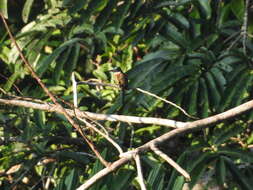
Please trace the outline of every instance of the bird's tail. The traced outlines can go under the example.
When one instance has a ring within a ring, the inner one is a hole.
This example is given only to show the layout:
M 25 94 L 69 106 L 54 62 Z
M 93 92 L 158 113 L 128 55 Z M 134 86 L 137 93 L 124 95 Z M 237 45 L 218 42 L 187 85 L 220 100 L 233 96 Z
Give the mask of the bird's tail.
M 121 105 L 119 111 L 118 109 L 118 114 L 122 114 L 123 110 L 124 110 L 125 102 L 125 89 L 123 89 L 120 91 L 121 99 Z
M 123 89 L 121 90 L 122 96 L 122 107 L 124 107 L 125 101 L 125 89 Z

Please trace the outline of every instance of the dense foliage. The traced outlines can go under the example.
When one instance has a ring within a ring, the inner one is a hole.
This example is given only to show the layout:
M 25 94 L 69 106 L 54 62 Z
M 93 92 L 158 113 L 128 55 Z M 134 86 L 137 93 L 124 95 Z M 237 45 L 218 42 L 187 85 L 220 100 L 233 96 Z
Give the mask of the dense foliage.
M 113 0 L 78 0 L 77 4 L 69 0 L 52 0 L 36 1 L 30 0 L 1 2 L 0 9 L 8 18 L 8 23 L 17 40 L 25 56 L 51 92 L 65 100 L 72 101 L 71 73 L 74 72 L 79 81 L 89 80 L 105 83 L 113 83 L 113 78 L 108 71 L 117 65 L 128 74 L 130 88 L 126 93 L 126 104 L 121 114 L 140 116 L 148 116 L 186 121 L 193 121 L 176 108 L 133 89 L 138 87 L 158 95 L 179 105 L 192 115 L 199 118 L 204 118 L 224 111 L 239 105 L 253 97 L 252 72 L 253 51 L 252 34 L 253 36 L 252 7 L 250 3 L 246 9 L 246 0 L 222 0 L 218 1 L 198 0 L 162 0 L 158 1 L 146 0 L 123 1 Z M 2 137 L 0 147 L 0 187 L 6 189 L 74 189 L 104 167 L 94 156 L 85 143 L 72 128 L 63 116 L 37 110 L 0 105 L 0 133 Z M 197 183 L 203 183 L 206 187 L 216 186 L 232 189 L 251 189 L 253 173 L 253 155 L 250 150 L 253 142 L 252 123 L 253 111 L 244 115 L 214 126 L 207 130 L 176 138 L 162 146 L 163 150 L 191 174 L 190 188 Z M 0 23 L 0 87 L 13 95 L 36 98 L 45 101 L 50 100 L 24 66 L 17 50 L 13 45 L 2 23 Z M 99 87 L 80 83 L 78 87 L 79 109 L 99 113 L 117 113 L 122 105 L 118 90 L 109 86 Z M 153 154 L 149 153 L 142 156 L 144 175 L 149 189 L 181 189 L 185 182 L 184 178 Z M 121 123 L 101 122 L 110 133 L 125 149 L 139 146 L 171 129 L 155 125 L 133 125 Z M 129 164 L 98 182 L 90 189 L 140 189 L 135 177 L 136 173 L 134 167 Z M 95 144 L 105 158 L 110 161 L 117 159 L 117 154 L 108 142 L 91 131 L 87 131 L 88 136 Z M 7 174 L 13 166 L 19 167 L 15 173 Z M 1 97 L 7 96 L 1 93 Z

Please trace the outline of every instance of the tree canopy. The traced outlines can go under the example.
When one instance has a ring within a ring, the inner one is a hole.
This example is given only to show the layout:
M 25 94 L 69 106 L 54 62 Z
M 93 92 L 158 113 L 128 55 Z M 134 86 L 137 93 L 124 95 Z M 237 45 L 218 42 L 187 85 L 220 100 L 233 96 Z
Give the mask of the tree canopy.
M 79 0 L 75 2 L 68 0 L 48 0 L 40 1 L 28 0 L 14 1 L 1 0 L 0 5 L 1 20 L 0 28 L 0 187 L 4 189 L 50 189 L 54 190 L 91 189 L 115 190 L 122 189 L 181 189 L 192 188 L 197 184 L 205 188 L 217 187 L 221 189 L 251 189 L 253 172 L 252 166 L 253 158 L 252 148 L 253 138 L 252 128 L 253 114 L 253 63 L 253 24 L 252 20 L 253 4 L 250 0 L 222 0 L 218 1 L 200 0 L 134 0 L 130 1 L 110 0 Z M 125 91 L 125 99 L 122 91 L 115 82 L 115 76 L 109 71 L 118 66 L 127 75 L 129 87 Z

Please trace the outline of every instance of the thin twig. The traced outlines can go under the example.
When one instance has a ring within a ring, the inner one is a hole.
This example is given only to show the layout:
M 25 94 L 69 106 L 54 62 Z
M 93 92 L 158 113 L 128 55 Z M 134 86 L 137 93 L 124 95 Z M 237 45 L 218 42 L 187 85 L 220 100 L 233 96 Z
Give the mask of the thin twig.
M 187 171 L 186 171 L 181 167 L 173 160 L 168 156 L 160 150 L 157 147 L 154 143 L 150 145 L 151 150 L 153 150 L 155 154 L 156 154 L 161 157 L 173 167 L 181 174 L 189 181 L 191 180 L 190 176 Z
M 139 185 L 140 183 L 141 190 L 146 190 L 146 185 L 145 187 L 144 179 L 142 171 L 140 158 L 139 154 L 136 154 L 134 157 L 134 159 L 136 163 L 137 171 L 138 179 Z
M 96 128 L 96 127 L 89 123 L 84 119 L 79 118 L 77 117 L 80 121 L 84 122 L 88 127 L 92 129 L 99 134 L 109 141 L 114 147 L 118 150 L 119 154 L 122 154 L 123 152 L 122 148 L 108 135 L 105 134 Z
M 0 87 L 0 91 L 4 94 L 12 98 L 15 98 L 17 100 L 22 100 L 35 102 L 39 103 L 43 103 L 44 105 L 45 102 L 39 99 L 37 99 L 26 97 L 17 96 L 5 91 L 4 89 Z
M 182 108 L 176 104 L 172 102 L 158 96 L 152 93 L 145 90 L 139 88 L 135 88 L 136 90 L 148 95 L 149 95 L 165 102 L 175 107 L 185 114 L 187 117 L 194 119 L 199 119 L 199 118 L 192 116 L 189 114 Z
M 105 83 L 92 82 L 86 81 L 79 81 L 78 84 L 84 84 L 96 86 L 108 86 L 116 88 L 119 88 L 119 86 L 117 85 Z
M 13 84 L 14 88 L 16 89 L 19 94 L 23 96 L 23 95 L 18 86 L 14 83 Z M 0 73 L 0 76 L 9 82 L 10 82 L 9 78 L 5 77 L 4 75 Z

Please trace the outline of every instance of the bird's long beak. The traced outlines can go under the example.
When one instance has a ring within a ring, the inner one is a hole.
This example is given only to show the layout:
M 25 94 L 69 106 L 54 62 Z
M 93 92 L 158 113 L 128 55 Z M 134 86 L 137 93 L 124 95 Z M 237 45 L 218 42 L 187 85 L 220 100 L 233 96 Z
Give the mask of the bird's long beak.
M 117 70 L 115 69 L 111 69 L 113 70 L 109 70 L 108 72 L 117 72 Z

